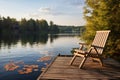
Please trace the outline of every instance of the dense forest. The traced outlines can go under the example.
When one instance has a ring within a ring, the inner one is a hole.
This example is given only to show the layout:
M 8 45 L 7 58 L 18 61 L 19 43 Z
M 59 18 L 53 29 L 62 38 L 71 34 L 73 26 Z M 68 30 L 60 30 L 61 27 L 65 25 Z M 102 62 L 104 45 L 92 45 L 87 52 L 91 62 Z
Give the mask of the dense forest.
M 108 41 L 106 46 L 107 46 L 104 52 L 106 52 L 104 53 L 113 57 L 115 54 L 117 58 L 118 56 L 120 60 L 120 0 L 86 0 L 86 5 L 84 9 L 84 16 L 87 22 L 85 26 L 85 32 L 83 36 L 83 39 L 86 40 L 87 43 L 91 43 L 94 37 L 96 31 L 99 30 L 111 30 Z
M 54 24 L 51 20 L 50 22 L 50 26 L 47 21 L 42 19 L 40 20 L 37 19 L 37 20 L 32 19 L 32 18 L 28 20 L 24 19 L 26 18 L 21 19 L 21 21 L 18 21 L 14 18 L 6 17 L 8 18 L 2 17 L 0 17 L 0 36 L 3 37 L 1 36 L 6 36 L 6 37 L 11 35 L 12 37 L 12 35 L 15 36 L 22 35 L 20 36 L 31 35 L 29 36 L 36 35 L 42 35 L 51 34 L 55 34 L 60 32 L 64 33 L 62 32 L 78 32 L 83 31 L 83 27 L 79 26 L 62 26 Z

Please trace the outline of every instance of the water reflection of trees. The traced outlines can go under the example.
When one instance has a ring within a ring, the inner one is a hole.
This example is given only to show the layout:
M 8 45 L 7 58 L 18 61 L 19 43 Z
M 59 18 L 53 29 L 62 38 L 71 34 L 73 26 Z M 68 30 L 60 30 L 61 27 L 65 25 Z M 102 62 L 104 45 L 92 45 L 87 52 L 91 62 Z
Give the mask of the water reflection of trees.
M 69 34 L 49 34 L 50 35 L 48 36 L 48 34 L 28 34 L 16 35 L 10 35 L 12 34 L 5 36 L 1 36 L 0 39 L 0 49 L 3 45 L 3 47 L 8 47 L 9 48 L 13 45 L 15 45 L 19 43 L 17 42 L 21 42 L 22 46 L 26 46 L 27 44 L 31 45 L 31 46 L 35 44 L 40 44 L 38 43 L 42 44 L 46 44 L 48 40 L 48 37 L 50 38 L 50 42 L 53 43 L 55 39 L 59 38 L 60 37 L 73 37 L 77 35 L 75 34 L 76 35 L 71 34 L 67 35 Z
M 31 45 L 35 44 L 36 42 L 36 44 L 41 43 L 42 44 L 46 44 L 46 43 L 48 39 L 48 35 L 46 34 L 42 35 L 44 34 L 41 35 L 36 34 L 32 35 L 22 35 L 20 39 L 23 46 L 24 45 L 28 43 Z
M 50 36 L 50 41 L 51 43 L 55 40 L 54 39 L 58 38 L 58 35 L 50 34 L 49 38 Z
M 2 36 L 0 38 L 0 49 L 1 47 L 1 46 L 5 46 L 9 48 L 13 45 L 16 45 L 20 40 L 21 42 L 21 43 L 23 46 L 27 44 L 28 42 L 30 45 L 39 44 L 37 43 L 45 44 L 46 44 L 46 43 L 48 39 L 48 34 L 41 34 L 37 35 L 39 34 L 36 34 L 32 35 L 18 35 L 20 36 L 16 35 L 18 36 L 14 35 Z
M 19 39 L 19 36 L 11 35 L 7 36 L 1 36 L 0 39 L 0 49 L 2 45 L 3 46 L 7 46 L 9 49 L 11 45 L 13 45 L 17 44 L 17 43 Z

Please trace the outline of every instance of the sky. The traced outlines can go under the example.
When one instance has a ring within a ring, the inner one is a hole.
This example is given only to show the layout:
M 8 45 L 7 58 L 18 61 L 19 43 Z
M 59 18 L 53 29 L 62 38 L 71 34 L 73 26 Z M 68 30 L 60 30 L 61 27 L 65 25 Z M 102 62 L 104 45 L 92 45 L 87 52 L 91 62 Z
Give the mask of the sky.
M 48 21 L 48 23 L 53 20 L 54 24 L 61 25 L 80 26 L 85 25 L 85 21 L 83 17 L 84 17 L 83 14 L 83 10 L 84 12 L 83 8 L 85 4 L 84 1 L 86 0 L 0 0 L 0 16 L 3 17 L 3 16 L 5 17 L 10 16 L 12 18 L 16 18 L 17 20 L 21 20 L 21 18 L 31 19 L 29 18 L 38 19 L 44 19 Z

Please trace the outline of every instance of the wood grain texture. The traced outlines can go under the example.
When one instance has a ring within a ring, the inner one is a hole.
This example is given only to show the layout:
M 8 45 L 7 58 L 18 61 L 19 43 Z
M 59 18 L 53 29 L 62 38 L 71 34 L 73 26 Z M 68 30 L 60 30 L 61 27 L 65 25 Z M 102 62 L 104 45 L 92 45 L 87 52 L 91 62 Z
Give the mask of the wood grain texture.
M 83 68 L 84 69 L 80 69 L 78 68 L 79 64 L 79 63 L 81 60 L 80 56 L 79 58 L 77 57 L 74 63 L 72 64 L 74 65 L 69 65 L 69 63 L 72 57 L 65 56 L 67 57 L 61 56 L 57 56 L 59 57 L 56 57 L 54 61 L 48 66 L 46 70 L 44 70 L 40 76 L 39 76 L 37 80 L 99 80 L 97 79 L 104 80 L 110 80 L 110 79 L 114 80 L 118 79 L 116 80 L 120 80 L 120 64 L 112 59 L 105 59 L 104 62 L 105 62 L 103 67 L 100 66 L 99 63 L 95 62 L 93 62 L 91 58 L 89 58 L 87 59 L 85 64 Z

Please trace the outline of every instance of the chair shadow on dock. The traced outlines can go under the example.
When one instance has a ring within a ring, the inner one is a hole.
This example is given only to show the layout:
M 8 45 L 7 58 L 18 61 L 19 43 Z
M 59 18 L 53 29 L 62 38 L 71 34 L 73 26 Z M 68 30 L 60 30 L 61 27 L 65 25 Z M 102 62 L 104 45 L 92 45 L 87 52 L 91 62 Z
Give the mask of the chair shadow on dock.
M 72 58 L 71 56 L 57 56 L 51 63 L 42 73 L 38 78 L 37 80 L 120 80 L 120 63 L 119 63 L 114 60 L 110 58 L 102 60 L 104 61 L 104 66 L 100 66 L 98 62 L 93 62 L 91 58 L 88 58 L 82 69 L 80 69 L 78 68 L 79 64 L 82 59 L 79 57 L 77 57 L 74 63 L 72 64 L 74 65 L 69 65 L 69 63 Z

